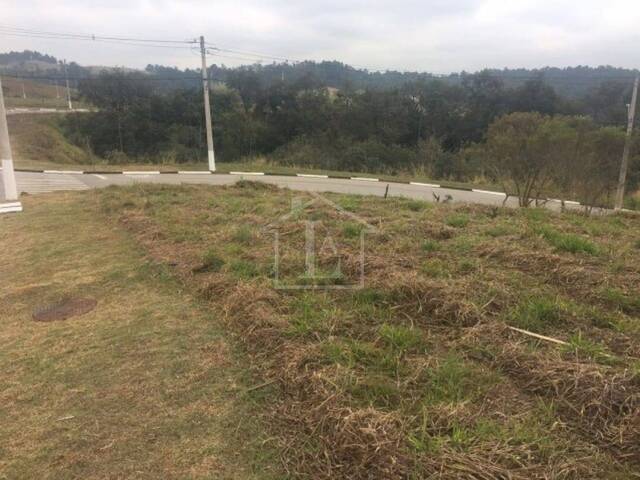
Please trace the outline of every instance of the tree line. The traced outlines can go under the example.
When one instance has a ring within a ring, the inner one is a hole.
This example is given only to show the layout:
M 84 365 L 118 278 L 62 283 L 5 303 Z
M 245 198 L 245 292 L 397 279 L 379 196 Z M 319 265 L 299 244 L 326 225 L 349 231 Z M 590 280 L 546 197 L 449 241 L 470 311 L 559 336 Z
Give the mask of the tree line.
M 577 195 L 578 185 L 562 178 L 562 169 L 551 169 L 571 160 L 571 169 L 591 178 L 586 172 L 597 172 L 608 178 L 620 156 L 629 87 L 605 82 L 579 99 L 570 99 L 560 95 L 540 77 L 531 79 L 516 87 L 509 87 L 488 71 L 466 76 L 457 86 L 438 79 L 421 80 L 391 89 L 328 88 L 314 75 L 303 76 L 294 82 L 279 81 L 267 85 L 248 70 L 238 69 L 212 89 L 215 149 L 220 161 L 236 161 L 247 157 L 266 156 L 277 164 L 350 171 L 393 173 L 420 172 L 435 178 L 470 180 L 480 177 L 505 183 L 504 173 L 509 172 L 511 183 L 505 185 L 514 193 L 539 194 L 544 190 L 561 188 Z M 206 155 L 202 94 L 199 88 L 164 89 L 144 74 L 113 71 L 79 82 L 79 93 L 99 110 L 91 114 L 67 116 L 63 130 L 76 143 L 113 162 L 139 161 L 180 163 L 201 161 Z M 519 180 L 523 174 L 507 166 L 507 158 L 526 158 L 527 167 L 539 163 L 540 170 L 533 185 Z M 609 185 L 599 194 L 602 199 L 610 189 Z

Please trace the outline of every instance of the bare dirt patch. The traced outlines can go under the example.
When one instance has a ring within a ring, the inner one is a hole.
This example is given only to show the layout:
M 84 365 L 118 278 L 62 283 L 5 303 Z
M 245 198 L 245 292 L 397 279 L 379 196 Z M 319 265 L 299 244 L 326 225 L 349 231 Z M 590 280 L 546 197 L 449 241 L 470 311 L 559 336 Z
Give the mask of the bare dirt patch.
M 36 310 L 32 316 L 33 320 L 37 322 L 45 322 L 62 321 L 71 318 L 83 315 L 95 309 L 97 302 L 95 299 L 87 298 L 67 298 L 60 301 Z

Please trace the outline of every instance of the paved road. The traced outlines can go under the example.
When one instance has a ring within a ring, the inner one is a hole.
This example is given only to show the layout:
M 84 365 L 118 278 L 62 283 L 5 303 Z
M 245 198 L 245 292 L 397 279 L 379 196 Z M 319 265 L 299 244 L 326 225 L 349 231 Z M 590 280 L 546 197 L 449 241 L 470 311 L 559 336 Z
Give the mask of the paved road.
M 283 176 L 268 176 L 225 174 L 137 174 L 133 175 L 111 174 L 75 174 L 15 172 L 19 191 L 34 194 L 64 190 L 83 190 L 111 185 L 132 185 L 137 183 L 230 185 L 241 179 L 263 182 L 302 191 L 328 192 L 383 196 L 389 184 L 389 195 L 399 196 L 430 201 L 434 201 L 434 193 L 443 200 L 449 194 L 454 202 L 467 202 L 501 206 L 504 196 L 479 192 L 472 192 L 418 185 L 401 184 L 361 180 Z
M 304 176 L 268 176 L 223 174 L 136 174 L 132 175 L 114 174 L 35 173 L 28 172 L 15 172 L 19 191 L 31 194 L 37 194 L 55 191 L 74 190 L 85 190 L 113 185 L 132 185 L 138 183 L 229 185 L 243 179 L 257 181 L 301 191 L 328 192 L 367 195 L 384 196 L 387 186 L 389 196 L 398 196 L 434 202 L 437 194 L 442 202 L 449 195 L 452 202 L 474 203 L 498 206 L 503 205 L 504 195 L 479 191 L 466 191 L 420 185 L 403 184 L 350 179 L 319 178 Z M 546 206 L 558 211 L 561 205 L 557 202 L 549 202 Z M 509 198 L 506 205 L 516 207 L 517 199 Z M 0 181 L 0 199 L 4 198 Z

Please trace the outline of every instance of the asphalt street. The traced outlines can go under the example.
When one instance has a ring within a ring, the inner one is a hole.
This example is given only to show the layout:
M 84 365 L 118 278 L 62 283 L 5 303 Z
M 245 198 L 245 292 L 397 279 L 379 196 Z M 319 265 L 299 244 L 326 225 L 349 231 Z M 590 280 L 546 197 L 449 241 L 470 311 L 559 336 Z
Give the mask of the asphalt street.
M 470 203 L 498 206 L 503 204 L 504 194 L 479 190 L 468 191 L 432 186 L 425 184 L 406 184 L 360 179 L 347 179 L 323 178 L 316 176 L 289 176 L 267 175 L 191 173 L 187 174 L 156 174 L 150 173 L 116 174 L 15 172 L 19 193 L 38 194 L 56 191 L 75 190 L 83 190 L 106 187 L 110 185 L 132 185 L 138 183 L 230 185 L 242 179 L 263 182 L 299 191 L 330 192 L 361 195 L 384 196 L 388 185 L 388 195 L 404 197 L 432 202 L 443 201 Z M 549 209 L 560 210 L 560 202 L 551 201 L 546 204 Z M 506 202 L 507 206 L 517 207 L 517 198 L 510 197 Z M 0 181 L 0 201 L 5 198 Z M 576 204 L 571 208 L 580 208 Z

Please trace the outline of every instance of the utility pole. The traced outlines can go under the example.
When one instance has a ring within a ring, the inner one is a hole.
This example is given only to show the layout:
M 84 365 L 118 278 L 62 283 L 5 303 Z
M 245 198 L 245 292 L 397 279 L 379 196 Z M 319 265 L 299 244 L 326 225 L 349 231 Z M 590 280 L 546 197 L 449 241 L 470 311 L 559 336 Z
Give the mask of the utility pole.
M 209 170 L 213 172 L 216 170 L 214 149 L 212 133 L 211 110 L 209 96 L 209 83 L 206 58 L 206 53 L 204 36 L 200 36 L 201 57 L 202 63 L 202 75 L 204 99 L 204 104 L 206 127 L 206 131 L 208 154 L 208 158 Z
M 68 74 L 67 69 L 66 60 L 63 60 L 64 71 L 66 83 L 66 90 L 67 94 L 68 108 L 69 110 L 73 110 L 71 98 L 71 97 Z
M 60 99 L 60 95 L 59 90 L 58 80 L 56 78 L 55 82 L 56 92 L 56 98 L 59 99 Z
M 628 123 L 625 143 L 619 176 L 614 209 L 619 211 L 623 206 L 629 158 L 635 117 L 638 90 L 640 80 L 640 74 L 635 79 L 631 103 L 628 110 Z
M 2 166 L 2 175 L 5 199 L 11 201 L 16 201 L 18 198 L 17 187 L 13 165 L 5 108 L 1 82 L 0 79 L 0 158 Z M 20 211 L 21 209 L 19 202 L 10 204 L 0 205 L 0 213 L 7 211 Z M 18 207 L 20 210 L 16 210 Z
M 22 93 L 23 99 L 26 99 L 27 97 L 25 89 L 24 81 L 21 82 L 22 86 Z

